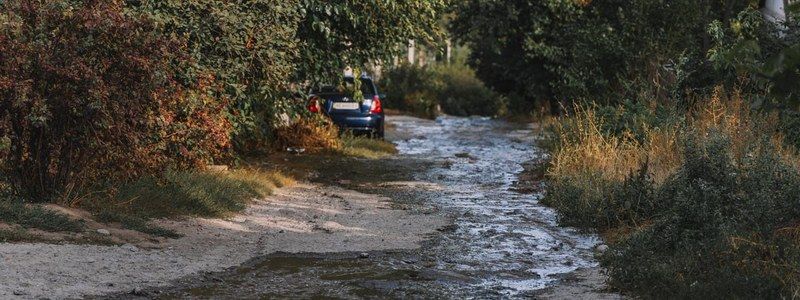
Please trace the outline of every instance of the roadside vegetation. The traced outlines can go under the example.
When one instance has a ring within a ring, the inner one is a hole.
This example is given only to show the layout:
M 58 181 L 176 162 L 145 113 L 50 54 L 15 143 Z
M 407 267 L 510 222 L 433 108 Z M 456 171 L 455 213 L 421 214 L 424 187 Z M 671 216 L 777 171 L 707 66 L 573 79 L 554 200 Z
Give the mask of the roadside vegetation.
M 769 22 L 759 10 L 759 1 L 725 1 L 719 2 L 677 1 L 665 7 L 661 1 L 640 1 L 635 4 L 603 1 L 493 1 L 474 0 L 461 2 L 451 30 L 473 49 L 468 62 L 489 87 L 506 96 L 510 107 L 549 110 L 555 117 L 544 121 L 544 144 L 551 154 L 545 172 L 547 191 L 543 201 L 558 210 L 562 224 L 600 232 L 610 247 L 600 258 L 610 274 L 610 285 L 623 292 L 646 298 L 796 298 L 800 293 L 800 161 L 797 126 L 800 90 L 800 22 L 790 9 L 788 21 Z
M 426 66 L 402 64 L 392 68 L 383 74 L 379 85 L 384 88 L 387 94 L 387 108 L 394 109 L 421 117 L 428 118 L 434 118 L 441 113 L 458 116 L 501 116 L 506 114 L 507 110 L 504 98 L 490 89 L 476 76 L 475 71 L 461 61 L 450 63 L 442 63 Z
M 380 157 L 394 151 L 390 144 L 325 134 L 327 129 L 302 130 L 310 117 L 304 111 L 306 83 L 331 82 L 347 66 L 359 66 L 397 54 L 397 45 L 412 39 L 429 40 L 440 34 L 438 21 L 445 1 L 414 3 L 348 1 L 334 4 L 326 1 L 172 1 L 21 0 L 0 2 L 0 184 L 5 192 L 0 200 L 2 222 L 49 230 L 79 230 L 63 216 L 40 207 L 45 202 L 85 209 L 93 213 L 98 220 L 153 234 L 172 237 L 176 234 L 150 225 L 150 219 L 181 216 L 225 217 L 244 208 L 247 202 L 269 194 L 273 188 L 292 181 L 276 173 L 237 166 L 243 161 L 273 151 L 285 151 L 287 144 L 305 144 L 306 134 L 323 134 L 314 147 L 362 157 Z M 213 172 L 211 165 L 229 165 L 231 172 Z M 21 239 L 17 233 L 3 232 L 7 239 Z
M 380 139 L 374 139 L 367 136 L 358 136 L 348 133 L 343 133 L 328 119 L 318 114 L 293 122 L 291 125 L 277 128 L 275 143 L 280 149 L 287 149 L 293 152 L 325 153 L 372 159 L 382 158 L 397 153 L 395 146 L 390 142 Z

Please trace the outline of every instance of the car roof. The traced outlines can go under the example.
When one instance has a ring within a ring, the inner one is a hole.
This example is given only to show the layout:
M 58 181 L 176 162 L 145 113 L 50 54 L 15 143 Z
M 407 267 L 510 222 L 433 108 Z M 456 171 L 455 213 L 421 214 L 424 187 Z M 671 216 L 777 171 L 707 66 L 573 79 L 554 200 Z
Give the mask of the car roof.
M 362 72 L 362 74 L 360 76 L 361 79 L 368 79 L 372 80 L 372 79 L 366 72 Z M 355 77 L 352 75 L 344 75 L 344 78 L 347 79 L 351 79 Z

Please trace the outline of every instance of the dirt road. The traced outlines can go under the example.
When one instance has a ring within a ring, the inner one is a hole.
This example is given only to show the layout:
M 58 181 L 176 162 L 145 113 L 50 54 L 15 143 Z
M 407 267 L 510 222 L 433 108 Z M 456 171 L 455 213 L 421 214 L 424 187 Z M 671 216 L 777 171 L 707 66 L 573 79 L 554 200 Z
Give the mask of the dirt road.
M 429 298 L 449 299 L 478 298 L 618 298 L 618 295 L 604 292 L 604 278 L 592 253 L 599 240 L 596 236 L 557 226 L 555 212 L 539 203 L 539 189 L 518 189 L 515 183 L 524 163 L 543 154 L 536 147 L 531 126 L 512 124 L 485 118 L 464 118 L 444 117 L 434 121 L 397 116 L 390 119 L 394 129 L 390 138 L 397 144 L 401 154 L 395 158 L 379 162 L 364 160 L 341 160 L 325 158 L 284 159 L 278 163 L 287 168 L 312 173 L 311 180 L 323 185 L 335 185 L 369 194 L 380 194 L 392 199 L 392 208 L 418 215 L 441 216 L 452 220 L 451 224 L 436 231 L 418 249 L 363 252 L 359 251 L 332 253 L 274 253 L 253 259 L 241 266 L 221 273 L 185 278 L 170 288 L 152 291 L 149 296 L 159 298 L 282 298 L 288 296 L 300 298 L 330 297 L 341 298 Z
M 478 298 L 619 298 L 604 291 L 604 278 L 593 254 L 599 238 L 557 225 L 555 212 L 539 203 L 543 186 L 517 184 L 525 163 L 543 155 L 535 145 L 533 127 L 483 118 L 442 117 L 434 121 L 394 115 L 388 138 L 396 143 L 401 154 L 381 161 L 320 155 L 272 155 L 266 167 L 279 168 L 305 180 L 295 187 L 280 189 L 275 196 L 259 200 L 241 214 L 226 220 L 200 219 L 161 221 L 161 225 L 184 234 L 184 238 L 140 245 L 106 246 L 92 245 L 0 244 L 0 298 L 30 299 L 51 298 L 219 299 L 308 298 L 426 298 L 449 299 Z

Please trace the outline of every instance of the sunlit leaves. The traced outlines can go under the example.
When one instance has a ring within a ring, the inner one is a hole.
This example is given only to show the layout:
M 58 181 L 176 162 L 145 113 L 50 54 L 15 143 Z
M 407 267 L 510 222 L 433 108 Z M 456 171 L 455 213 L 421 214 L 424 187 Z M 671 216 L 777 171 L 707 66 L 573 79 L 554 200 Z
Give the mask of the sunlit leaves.
M 300 43 L 301 60 L 298 61 L 297 79 L 326 80 L 339 75 L 345 66 L 360 66 L 370 61 L 387 59 L 398 52 L 410 39 L 428 41 L 441 34 L 438 22 L 448 1 L 444 0 L 418 0 L 406 1 L 384 0 L 346 0 L 342 1 L 300 0 L 300 11 L 306 13 L 299 27 L 297 36 Z

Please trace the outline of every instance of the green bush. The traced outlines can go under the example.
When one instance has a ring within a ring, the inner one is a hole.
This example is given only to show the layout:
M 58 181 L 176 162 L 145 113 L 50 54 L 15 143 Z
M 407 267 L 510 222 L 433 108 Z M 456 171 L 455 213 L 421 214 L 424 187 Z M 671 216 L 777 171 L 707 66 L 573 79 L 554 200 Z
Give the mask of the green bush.
M 479 115 L 486 116 L 497 116 L 505 113 L 505 103 L 503 98 L 489 89 L 476 77 L 475 72 L 466 66 L 457 64 L 428 67 L 420 67 L 404 64 L 393 68 L 384 73 L 379 85 L 387 93 L 386 108 L 396 109 L 429 118 L 434 117 L 441 111 L 447 114 L 461 116 Z
M 441 65 L 432 68 L 433 74 L 441 83 L 436 86 L 435 94 L 442 109 L 447 114 L 459 116 L 468 116 L 472 115 L 491 116 L 501 115 L 505 113 L 506 108 L 502 98 L 484 85 L 482 81 L 476 77 L 475 71 L 465 65 L 457 64 Z
M 551 179 L 549 187 L 550 191 L 542 201 L 546 205 L 553 207 L 560 213 L 559 223 L 566 226 L 573 226 L 581 228 L 594 228 L 600 230 L 604 230 L 627 226 L 635 227 L 648 222 L 664 203 L 656 201 L 653 196 L 656 186 L 649 174 L 647 168 L 643 168 L 629 175 L 622 181 L 604 179 L 601 175 L 588 173 L 571 176 L 563 176 Z
M 81 196 L 92 186 L 114 180 L 128 180 L 147 174 L 157 173 L 168 167 L 183 168 L 201 166 L 220 154 L 228 145 L 229 124 L 223 114 L 225 104 L 209 92 L 215 85 L 213 79 L 203 80 L 187 89 L 175 83 L 173 63 L 182 60 L 182 43 L 160 35 L 150 19 L 125 14 L 119 1 L 13 1 L 3 4 L 0 27 L 0 137 L 10 143 L 4 150 L 1 174 L 30 201 L 71 200 Z
M 655 194 L 654 201 L 663 203 L 667 206 L 658 213 L 653 225 L 635 234 L 625 241 L 612 247 L 613 252 L 605 258 L 614 285 L 636 292 L 647 297 L 688 298 L 792 298 L 800 289 L 800 254 L 797 236 L 800 217 L 800 174 L 796 167 L 788 165 L 770 146 L 768 140 L 752 147 L 751 156 L 737 160 L 731 151 L 730 138 L 717 133 L 707 137 L 694 137 L 685 150 L 686 162 L 673 179 L 664 184 Z
M 601 130 L 604 135 L 631 138 L 639 142 L 643 142 L 646 138 L 648 131 L 652 129 L 670 127 L 683 121 L 675 109 L 664 105 L 654 104 L 649 104 L 643 101 L 636 101 L 626 100 L 615 106 L 605 106 L 597 108 L 597 117 L 603 120 Z
M 430 118 L 435 116 L 437 112 L 435 97 L 431 92 L 436 89 L 436 84 L 434 74 L 425 68 L 420 68 L 407 64 L 403 64 L 385 71 L 378 84 L 380 88 L 384 90 L 386 97 L 384 104 L 385 108 L 399 110 Z
M 741 95 L 735 92 L 729 95 L 717 89 L 714 96 L 696 105 L 685 116 L 666 109 L 662 117 L 656 108 L 638 109 L 629 105 L 606 108 L 578 108 L 572 116 L 560 119 L 552 128 L 556 146 L 552 148 L 551 163 L 548 169 L 549 190 L 543 201 L 560 212 L 560 223 L 581 228 L 601 230 L 612 249 L 603 258 L 603 263 L 610 271 L 610 282 L 616 287 L 649 298 L 791 298 L 800 291 L 800 165 L 795 148 L 785 146 L 791 141 L 778 131 L 793 127 L 785 121 L 791 116 L 780 117 L 753 110 Z
M 288 111 L 293 107 L 287 92 L 298 55 L 296 35 L 298 23 L 302 17 L 297 0 L 285 1 L 258 0 L 254 1 L 211 1 L 207 0 L 173 1 L 148 0 L 144 1 L 129 1 L 128 10 L 135 14 L 142 14 L 158 23 L 158 30 L 167 36 L 176 36 L 186 41 L 186 51 L 190 57 L 189 62 L 179 64 L 179 77 L 188 85 L 192 85 L 210 73 L 221 86 L 220 95 L 229 100 L 229 117 L 233 125 L 233 140 L 238 150 L 243 152 L 256 151 L 264 147 L 280 114 Z
M 788 110 L 780 112 L 780 131 L 784 134 L 785 138 L 784 140 L 786 144 L 800 150 L 800 112 Z

